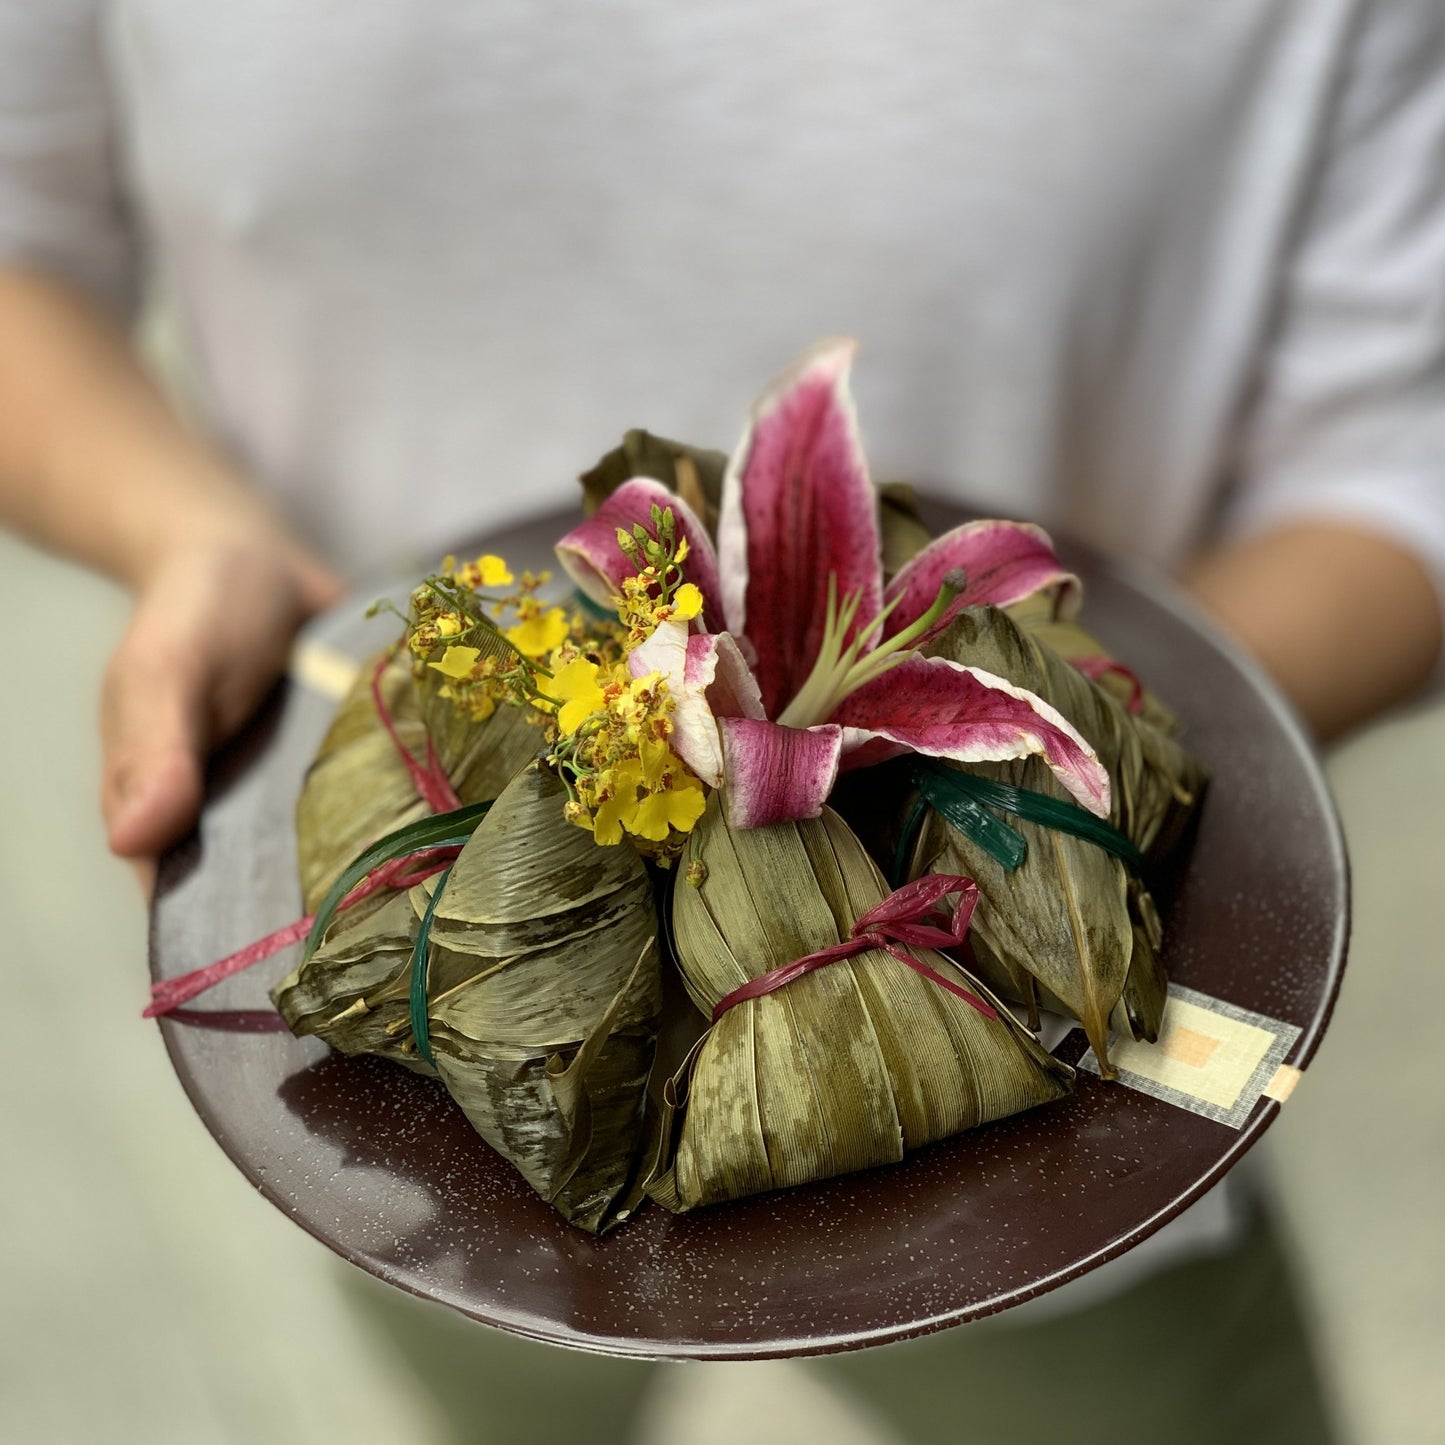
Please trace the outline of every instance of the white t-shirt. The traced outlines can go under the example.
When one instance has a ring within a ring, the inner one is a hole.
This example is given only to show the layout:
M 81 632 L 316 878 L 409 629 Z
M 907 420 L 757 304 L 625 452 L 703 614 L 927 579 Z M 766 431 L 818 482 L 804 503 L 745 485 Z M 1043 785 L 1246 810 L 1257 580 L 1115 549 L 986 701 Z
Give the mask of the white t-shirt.
M 216 5 L 187 0 L 0 0 L 0 258 L 51 268 L 126 307 L 151 275 L 172 303 L 205 422 L 320 546 L 351 571 L 412 564 L 480 527 L 575 498 L 575 475 L 634 425 L 726 450 L 766 380 L 815 338 L 845 331 L 863 340 L 855 387 L 875 476 L 912 479 L 1167 564 L 1210 533 L 1305 516 L 1349 517 L 1407 544 L 1445 576 L 1445 5 L 1438 0 L 750 0 L 691 5 L 682 0 L 344 0 Z M 1229 1234 L 1227 1200 L 1216 1191 L 1130 1264 Z
M 861 338 L 855 390 L 876 476 L 911 478 L 1166 564 L 1209 533 L 1304 515 L 1347 516 L 1405 542 L 1445 574 L 1445 5 L 1436 0 L 728 0 L 564 0 L 457 5 L 453 0 L 253 0 L 241 7 L 163 0 L 0 0 L 0 256 L 55 268 L 124 303 L 151 273 L 172 301 L 205 421 L 323 548 L 351 571 L 427 556 L 464 532 L 575 497 L 574 476 L 632 425 L 728 449 L 753 395 L 791 356 L 825 333 Z

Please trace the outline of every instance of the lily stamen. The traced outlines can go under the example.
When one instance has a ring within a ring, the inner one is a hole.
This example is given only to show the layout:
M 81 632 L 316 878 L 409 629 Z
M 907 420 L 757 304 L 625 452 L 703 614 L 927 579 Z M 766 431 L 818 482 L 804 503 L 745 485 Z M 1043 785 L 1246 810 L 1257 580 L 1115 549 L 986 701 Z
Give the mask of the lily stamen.
M 966 585 L 966 577 L 960 569 L 946 574 L 933 604 L 914 622 L 883 643 L 868 648 L 899 599 L 895 598 L 849 642 L 843 643 L 861 602 L 861 592 L 851 593 L 839 607 L 836 595 L 836 576 L 830 572 L 824 630 L 817 658 L 804 684 L 776 720 L 784 726 L 806 728 L 825 721 L 848 695 L 892 669 L 912 653 L 914 643 L 936 624 Z

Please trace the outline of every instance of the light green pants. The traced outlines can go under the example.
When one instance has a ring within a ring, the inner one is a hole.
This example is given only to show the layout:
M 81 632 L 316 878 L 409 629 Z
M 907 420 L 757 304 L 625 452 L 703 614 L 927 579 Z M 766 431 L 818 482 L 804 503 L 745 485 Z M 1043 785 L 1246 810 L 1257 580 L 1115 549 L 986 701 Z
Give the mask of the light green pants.
M 922 1445 L 1287 1445 L 1329 1445 L 1334 1439 L 1286 1259 L 1275 1229 L 1260 1215 L 1235 1250 L 1168 1268 L 1103 1303 L 1035 1323 L 1009 1324 L 1007 1317 L 954 1328 L 925 1339 L 818 1359 L 806 1363 L 837 1394 L 864 1402 L 904 1440 Z M 418 1374 L 418 1387 L 443 1409 L 452 1427 L 444 1445 L 625 1445 L 642 1399 L 660 1365 L 610 1359 L 528 1342 L 461 1319 L 349 1272 L 349 1285 L 366 1315 Z

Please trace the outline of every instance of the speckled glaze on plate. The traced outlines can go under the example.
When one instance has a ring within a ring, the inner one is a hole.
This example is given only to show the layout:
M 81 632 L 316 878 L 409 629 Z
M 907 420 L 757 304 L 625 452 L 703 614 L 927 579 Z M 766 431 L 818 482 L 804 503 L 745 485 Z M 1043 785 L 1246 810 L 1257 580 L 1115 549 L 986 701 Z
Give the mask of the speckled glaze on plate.
M 1081 1073 L 1076 1097 L 935 1145 L 892 1167 L 675 1218 L 655 1206 L 600 1242 L 564 1224 L 473 1131 L 439 1086 L 377 1059 L 346 1059 L 275 1029 L 266 989 L 290 967 L 290 951 L 228 981 L 162 1030 L 178 1075 L 206 1125 L 248 1179 L 286 1214 L 349 1261 L 399 1287 L 520 1335 L 621 1355 L 729 1360 L 833 1352 L 922 1334 L 1018 1305 L 1123 1254 L 1209 1190 L 1264 1133 L 1281 1106 L 1264 1098 L 1239 1130 Z M 1348 873 L 1339 824 L 1311 748 L 1269 684 L 1157 581 L 1063 545 L 1086 584 L 1085 622 L 1177 709 L 1214 779 L 1189 864 L 1165 908 L 1170 978 L 1303 1030 L 1287 1062 L 1303 1069 L 1319 1045 L 1339 986 L 1348 935 Z M 158 978 L 186 972 L 288 922 L 300 912 L 291 815 L 304 772 L 330 719 L 331 703 L 286 685 L 218 765 L 199 830 L 163 860 L 152 918 L 150 970 Z M 559 515 L 488 538 L 487 546 L 522 564 L 543 565 L 570 518 Z M 321 620 L 315 635 L 358 656 L 386 641 L 383 623 L 362 623 L 358 605 Z M 959 509 L 928 504 L 935 531 L 962 519 Z M 1058 1050 L 1072 1063 L 1084 1049 L 1077 1031 Z

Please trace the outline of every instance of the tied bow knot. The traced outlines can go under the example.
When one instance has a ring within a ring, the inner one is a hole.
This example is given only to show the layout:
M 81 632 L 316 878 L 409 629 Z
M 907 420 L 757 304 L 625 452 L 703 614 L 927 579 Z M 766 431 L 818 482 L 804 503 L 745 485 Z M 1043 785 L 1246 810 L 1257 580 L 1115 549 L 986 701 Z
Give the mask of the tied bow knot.
M 989 1019 L 997 1019 L 997 1011 L 975 994 L 896 945 L 936 949 L 956 947 L 963 943 L 979 895 L 976 883 L 959 875 L 930 874 L 901 887 L 856 919 L 848 938 L 752 979 L 722 998 L 712 1010 L 714 1024 L 736 1004 L 767 995 L 800 977 L 822 967 L 872 949 L 880 949 L 939 986 L 961 998 Z M 943 917 L 935 909 L 950 893 L 960 895 L 952 913 Z

